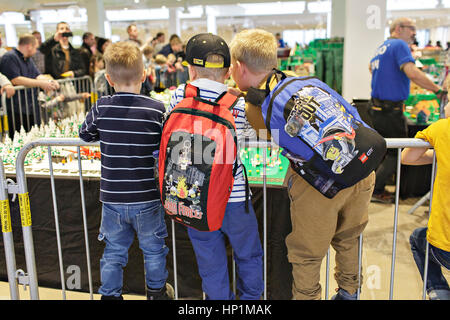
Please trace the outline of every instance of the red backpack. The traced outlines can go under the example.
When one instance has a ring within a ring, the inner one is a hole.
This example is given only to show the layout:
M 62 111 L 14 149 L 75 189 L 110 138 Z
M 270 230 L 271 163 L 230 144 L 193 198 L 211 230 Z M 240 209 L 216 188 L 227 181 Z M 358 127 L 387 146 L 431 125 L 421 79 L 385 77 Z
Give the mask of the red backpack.
M 235 122 L 231 111 L 239 98 L 226 92 L 213 101 L 202 99 L 199 94 L 199 89 L 187 83 L 185 90 L 184 99 L 177 104 L 165 121 L 160 146 L 158 162 L 159 166 L 158 176 L 161 199 L 165 211 L 173 220 L 201 231 L 214 231 L 220 229 L 229 197 L 233 187 L 236 169 L 237 143 Z

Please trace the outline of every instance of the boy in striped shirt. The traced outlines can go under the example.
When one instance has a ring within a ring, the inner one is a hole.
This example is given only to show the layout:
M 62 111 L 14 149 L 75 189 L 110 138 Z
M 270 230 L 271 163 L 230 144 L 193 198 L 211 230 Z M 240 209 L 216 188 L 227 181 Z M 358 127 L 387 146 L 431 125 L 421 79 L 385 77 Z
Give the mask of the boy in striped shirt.
M 167 279 L 166 257 L 168 249 L 163 238 L 168 236 L 162 208 L 154 177 L 154 164 L 153 151 L 158 150 L 162 131 L 162 117 L 165 111 L 163 103 L 139 94 L 142 83 L 146 80 L 141 51 L 136 46 L 128 42 L 119 42 L 108 47 L 104 55 L 106 70 L 106 78 L 117 94 L 100 98 L 90 111 L 80 129 L 79 137 L 86 142 L 100 141 L 101 155 L 101 167 L 100 200 L 103 204 L 99 240 L 103 240 L 106 245 L 100 262 L 101 284 L 99 291 L 103 300 L 122 299 L 123 270 L 128 260 L 128 250 L 134 239 L 136 232 L 144 258 L 145 276 L 148 300 L 163 300 L 169 298 Z
M 229 239 L 234 251 L 234 258 L 236 262 L 239 280 L 237 286 L 241 300 L 255 300 L 260 299 L 263 291 L 263 253 L 259 235 L 257 222 L 250 198 L 246 192 L 246 184 L 243 172 L 244 168 L 239 158 L 239 147 L 237 153 L 237 168 L 233 188 L 228 202 L 221 230 L 209 232 L 198 231 L 192 228 L 187 228 L 188 234 L 194 249 L 202 282 L 202 287 L 207 299 L 218 300 L 226 300 L 235 298 L 229 286 L 225 237 Z M 186 47 L 186 60 L 184 64 L 188 67 L 191 84 L 199 89 L 200 97 L 207 100 L 214 101 L 229 88 L 224 83 L 229 77 L 230 55 L 228 46 L 224 40 L 216 35 L 206 33 L 196 35 L 189 40 Z M 239 98 L 231 113 L 235 116 L 236 133 L 239 141 L 244 139 L 244 132 L 246 128 L 245 103 L 244 98 Z M 181 84 L 175 91 L 172 97 L 168 111 L 169 112 L 184 98 L 185 84 Z M 245 205 L 248 200 L 249 212 L 245 211 Z

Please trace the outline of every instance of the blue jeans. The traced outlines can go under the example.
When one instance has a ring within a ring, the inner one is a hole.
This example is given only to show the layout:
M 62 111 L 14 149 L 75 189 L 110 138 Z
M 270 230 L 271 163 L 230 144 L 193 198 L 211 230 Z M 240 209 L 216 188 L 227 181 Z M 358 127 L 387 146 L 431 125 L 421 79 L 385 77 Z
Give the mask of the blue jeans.
M 202 288 L 208 299 L 217 300 L 232 300 L 235 298 L 233 293 L 230 288 L 227 259 L 225 236 L 227 236 L 234 251 L 234 257 L 238 274 L 237 287 L 239 294 L 241 300 L 256 300 L 260 299 L 264 289 L 263 276 L 263 252 L 259 236 L 257 220 L 251 203 L 249 203 L 249 213 L 245 212 L 245 202 L 239 202 L 237 203 L 228 203 L 221 229 L 213 232 L 202 232 L 188 227 L 188 234 L 193 246 L 196 257 L 200 275 L 202 279 Z
M 112 204 L 104 203 L 102 210 L 102 218 L 100 232 L 98 239 L 105 242 L 105 248 L 100 263 L 101 285 L 98 293 L 107 296 L 120 296 L 122 292 L 123 280 L 123 268 L 127 265 L 128 259 L 128 251 L 134 240 L 135 232 L 139 241 L 139 245 L 144 257 L 145 277 L 147 287 L 153 289 L 157 289 L 161 288 L 165 285 L 168 274 L 166 267 L 166 256 L 169 250 L 165 243 L 164 238 L 168 236 L 161 203 L 158 201 L 142 204 Z
M 441 266 L 445 267 L 446 269 L 450 269 L 450 252 L 444 251 L 429 244 L 429 252 L 428 267 L 426 288 L 428 293 L 432 290 L 450 290 L 449 286 L 442 273 Z M 427 242 L 426 238 L 427 228 L 419 228 L 414 230 L 410 237 L 411 250 L 415 261 L 423 281 L 424 275 L 426 249 Z

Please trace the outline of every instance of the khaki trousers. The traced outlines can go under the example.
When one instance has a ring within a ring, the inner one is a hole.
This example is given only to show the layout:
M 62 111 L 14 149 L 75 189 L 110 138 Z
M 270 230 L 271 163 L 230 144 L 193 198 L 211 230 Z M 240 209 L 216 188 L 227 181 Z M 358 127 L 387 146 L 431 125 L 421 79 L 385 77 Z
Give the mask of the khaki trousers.
M 353 186 L 342 190 L 332 199 L 328 199 L 310 185 L 290 168 L 285 181 L 290 199 L 290 208 L 292 224 L 292 232 L 287 236 L 286 241 L 288 252 L 288 258 L 293 268 L 293 300 L 317 300 L 321 299 L 320 272 L 321 262 L 327 253 L 330 245 L 335 249 L 336 256 L 335 279 L 340 287 L 353 295 L 358 289 L 358 253 L 359 237 L 368 222 L 368 207 L 374 187 L 375 179 L 374 172 Z

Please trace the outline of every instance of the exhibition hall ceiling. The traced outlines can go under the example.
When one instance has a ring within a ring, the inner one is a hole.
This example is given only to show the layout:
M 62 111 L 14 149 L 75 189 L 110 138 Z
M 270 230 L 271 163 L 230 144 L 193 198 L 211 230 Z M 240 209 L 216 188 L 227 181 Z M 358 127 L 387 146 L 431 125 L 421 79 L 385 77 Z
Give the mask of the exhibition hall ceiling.
M 136 8 L 160 8 L 164 6 L 167 7 L 178 7 L 202 5 L 223 5 L 241 3 L 253 3 L 274 2 L 274 0 L 193 0 L 103 0 L 104 9 L 120 9 L 126 7 L 131 9 Z M 12 1 L 2 0 L 0 11 L 16 11 L 25 12 L 28 10 L 53 9 L 76 5 L 80 6 L 84 5 L 87 1 L 95 1 L 93 0 L 16 0 Z M 318 0 L 305 0 L 308 1 L 314 2 Z M 288 0 L 282 2 L 296 1 L 294 0 Z
M 239 23 L 246 23 L 252 16 L 262 23 L 266 20 L 270 23 L 275 24 L 284 25 L 288 24 L 302 28 L 308 26 L 316 26 L 320 27 L 326 22 L 327 13 L 323 12 L 309 13 L 302 12 L 299 16 L 297 7 L 299 0 L 286 0 L 282 1 L 270 0 L 103 0 L 104 10 L 138 9 L 145 8 L 149 9 L 167 7 L 165 8 L 175 7 L 188 8 L 201 5 L 220 6 L 220 17 L 230 19 L 230 24 Z M 388 21 L 401 16 L 407 16 L 415 19 L 419 28 L 430 28 L 440 26 L 446 26 L 450 25 L 450 9 L 442 7 L 418 10 L 412 7 L 404 10 L 394 10 L 388 11 Z M 41 10 L 60 9 L 70 7 L 84 7 L 88 1 L 91 2 L 97 0 L 1 0 L 0 13 L 4 11 L 13 11 L 25 13 L 35 10 Z M 285 9 L 292 1 L 297 1 L 297 3 L 292 3 L 292 11 L 285 12 L 281 15 L 277 12 L 273 12 L 269 14 L 252 13 L 248 11 L 244 13 L 239 4 L 243 5 L 252 3 L 279 2 Z M 326 0 L 302 0 L 311 3 L 320 1 L 325 2 L 329 2 Z M 399 3 L 403 0 L 388 0 L 392 3 Z M 405 0 L 405 3 L 414 2 L 418 2 L 418 0 Z M 425 0 L 437 2 L 437 0 Z M 244 21 L 235 20 L 240 19 Z

